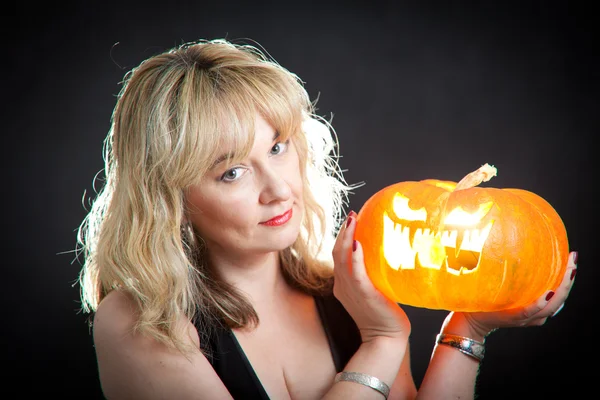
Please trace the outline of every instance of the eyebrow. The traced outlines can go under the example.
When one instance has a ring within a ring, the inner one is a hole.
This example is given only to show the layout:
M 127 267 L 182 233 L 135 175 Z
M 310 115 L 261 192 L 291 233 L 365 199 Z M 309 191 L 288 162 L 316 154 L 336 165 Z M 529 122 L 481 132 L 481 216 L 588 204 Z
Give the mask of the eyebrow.
M 223 154 L 216 159 L 212 164 L 210 168 L 211 170 L 213 169 L 221 163 L 228 159 L 229 159 L 233 158 L 234 154 L 233 152 L 229 152 L 224 154 Z M 273 137 L 272 141 L 273 141 L 277 140 L 280 136 L 280 132 L 276 131 Z

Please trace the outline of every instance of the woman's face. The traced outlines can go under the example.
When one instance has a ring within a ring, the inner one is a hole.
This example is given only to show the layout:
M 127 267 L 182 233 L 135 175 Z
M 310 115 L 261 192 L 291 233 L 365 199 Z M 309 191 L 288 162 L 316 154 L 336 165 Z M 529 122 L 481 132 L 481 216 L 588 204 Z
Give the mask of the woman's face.
M 294 243 L 299 233 L 303 213 L 302 186 L 298 155 L 292 141 L 279 142 L 278 133 L 259 115 L 255 122 L 255 139 L 250 153 L 246 159 L 226 169 L 225 162 L 217 163 L 198 184 L 191 187 L 186 194 L 187 216 L 207 245 L 211 256 L 235 258 L 282 250 Z M 226 156 L 233 149 L 222 149 L 220 155 Z

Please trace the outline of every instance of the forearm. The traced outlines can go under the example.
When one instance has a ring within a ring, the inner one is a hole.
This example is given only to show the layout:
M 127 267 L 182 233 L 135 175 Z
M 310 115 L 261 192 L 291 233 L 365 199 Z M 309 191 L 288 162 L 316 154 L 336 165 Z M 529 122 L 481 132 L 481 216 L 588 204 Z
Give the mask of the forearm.
M 443 344 L 436 344 L 428 367 L 417 395 L 417 399 L 473 399 L 475 395 L 475 384 L 479 370 L 480 362 L 476 359 L 463 353 L 457 349 Z M 460 312 L 446 318 L 440 333 L 453 334 L 469 338 L 479 342 L 484 342 L 484 337 L 481 333 L 474 331 Z
M 363 343 L 350 360 L 343 371 L 352 372 L 357 372 L 376 377 L 391 387 L 398 373 L 401 363 L 406 351 L 407 344 L 407 340 L 403 339 L 394 339 L 382 337 Z M 334 384 L 329 391 L 324 397 L 324 399 L 357 399 L 366 400 L 370 399 L 379 400 L 383 399 L 383 395 L 375 390 L 367 386 L 353 382 L 343 381 Z

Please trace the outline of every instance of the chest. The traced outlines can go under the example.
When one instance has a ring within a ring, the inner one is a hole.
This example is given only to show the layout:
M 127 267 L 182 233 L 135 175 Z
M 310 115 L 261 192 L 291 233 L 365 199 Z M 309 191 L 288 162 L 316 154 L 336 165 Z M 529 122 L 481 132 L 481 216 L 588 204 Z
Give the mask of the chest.
M 262 318 L 258 327 L 251 331 L 234 331 L 235 336 L 248 361 L 269 397 L 273 399 L 292 399 L 296 400 L 320 398 L 330 387 L 336 372 L 327 336 L 313 302 L 311 306 L 301 307 L 295 312 L 289 313 L 273 318 Z

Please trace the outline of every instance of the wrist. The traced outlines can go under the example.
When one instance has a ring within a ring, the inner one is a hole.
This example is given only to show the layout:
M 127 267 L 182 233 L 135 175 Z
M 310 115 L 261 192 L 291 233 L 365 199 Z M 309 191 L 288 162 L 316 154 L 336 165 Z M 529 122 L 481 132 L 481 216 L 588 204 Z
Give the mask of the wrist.
M 399 368 L 401 362 L 405 355 L 409 340 L 400 338 L 393 338 L 385 336 L 377 336 L 379 337 L 374 337 L 367 341 L 363 341 L 360 346 L 361 352 L 365 352 L 375 359 L 379 365 L 387 365 L 389 369 Z M 356 371 L 365 372 L 360 369 L 355 369 Z
M 392 355 L 401 354 L 405 352 L 408 342 L 406 338 L 399 337 L 379 336 L 374 336 L 363 339 L 361 347 L 364 347 L 370 349 L 375 352 Z
M 436 338 L 436 345 L 446 345 L 454 348 L 466 355 L 480 362 L 483 360 L 485 349 L 485 344 L 482 342 L 476 341 L 470 338 L 458 335 L 443 333 L 439 333 Z
M 451 334 L 466 337 L 479 342 L 484 342 L 486 336 L 494 330 L 483 326 L 476 321 L 469 317 L 467 313 L 457 312 L 451 312 L 446 318 L 442 326 L 441 333 Z
M 374 337 L 370 340 L 363 342 L 345 366 L 343 372 L 351 373 L 373 377 L 391 387 L 400 369 L 400 367 L 406 353 L 408 341 L 382 336 L 384 337 Z M 339 380 L 349 380 L 340 375 Z M 348 387 L 348 384 L 343 384 L 342 387 Z M 372 389 L 375 387 L 369 384 Z
M 397 345 L 399 343 L 407 343 L 410 333 L 410 329 L 408 332 L 404 331 L 394 331 L 388 332 L 380 330 L 374 329 L 369 329 L 359 328 L 362 343 L 368 343 L 372 342 L 381 343 L 383 346 L 387 343 L 393 343 Z

